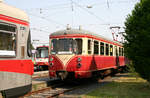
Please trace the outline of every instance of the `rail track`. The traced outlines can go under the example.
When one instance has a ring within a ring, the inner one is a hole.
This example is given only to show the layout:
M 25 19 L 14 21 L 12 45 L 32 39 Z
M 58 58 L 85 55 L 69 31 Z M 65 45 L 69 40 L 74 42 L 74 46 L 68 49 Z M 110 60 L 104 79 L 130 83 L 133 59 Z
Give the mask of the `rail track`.
M 35 73 L 34 77 L 33 75 L 33 80 L 41 81 L 45 81 L 47 85 L 47 86 L 38 90 L 34 90 L 31 92 L 20 98 L 51 98 L 55 97 L 53 98 L 61 97 L 70 92 L 77 91 L 79 91 L 79 89 L 85 88 L 89 87 L 92 83 L 95 84 L 102 85 L 106 83 L 111 82 L 113 80 L 110 74 L 110 72 L 105 73 L 105 77 L 101 78 L 95 78 L 87 79 L 83 79 L 79 81 L 62 81 L 58 79 L 49 79 L 49 77 L 47 75 L 48 72 L 42 72 L 38 73 Z M 117 73 L 114 77 L 114 78 L 118 78 Z M 74 98 L 74 96 L 70 97 L 73 98 Z M 43 73 L 43 75 L 40 74 Z
M 64 93 L 67 93 L 80 89 L 88 87 L 90 85 L 98 83 L 101 84 L 107 81 L 107 83 L 111 81 L 111 79 L 112 81 L 111 76 L 108 76 L 103 79 L 100 78 L 96 79 L 86 79 L 79 82 L 80 81 L 74 82 L 75 81 L 71 82 L 67 82 L 58 80 L 51 81 L 51 85 L 50 83 L 49 86 L 46 88 L 41 89 L 36 91 L 31 92 L 21 98 L 53 98 L 62 97 L 66 94 Z M 74 98 L 73 95 L 72 98 Z

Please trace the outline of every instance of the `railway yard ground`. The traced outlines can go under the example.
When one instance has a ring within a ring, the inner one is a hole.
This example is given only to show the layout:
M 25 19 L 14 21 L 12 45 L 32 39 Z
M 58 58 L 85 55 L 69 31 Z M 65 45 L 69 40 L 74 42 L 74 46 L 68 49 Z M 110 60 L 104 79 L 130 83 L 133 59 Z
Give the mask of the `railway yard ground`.
M 120 73 L 112 77 L 107 77 L 102 80 L 103 79 L 86 79 L 79 82 L 63 82 L 57 79 L 49 79 L 48 76 L 48 71 L 44 71 L 42 72 L 37 72 L 33 75 L 32 88 L 32 92 L 22 97 L 23 98 L 52 98 L 52 97 L 56 98 L 60 97 L 58 98 L 149 98 L 150 96 L 150 88 L 149 83 L 145 80 L 139 77 L 129 73 Z

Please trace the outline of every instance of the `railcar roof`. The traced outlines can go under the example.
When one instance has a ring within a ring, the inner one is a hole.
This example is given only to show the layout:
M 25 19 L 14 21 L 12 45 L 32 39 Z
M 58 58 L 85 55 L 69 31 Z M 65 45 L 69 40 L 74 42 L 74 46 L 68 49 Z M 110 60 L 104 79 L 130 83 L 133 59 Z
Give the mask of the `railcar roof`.
M 93 32 L 85 30 L 73 29 L 69 29 L 71 30 L 60 30 L 55 32 L 50 35 L 51 36 L 55 36 L 62 35 L 67 34 L 65 35 L 70 34 L 79 34 L 92 35 L 96 37 L 101 38 L 105 40 L 110 41 L 114 43 L 116 43 L 120 45 L 122 45 L 122 43 L 114 41 L 110 39 L 104 37 L 100 35 L 96 34 Z
M 10 6 L 6 4 L 1 0 L 0 1 L 0 14 L 11 17 L 22 20 L 28 22 L 29 22 L 29 19 L 26 13 L 23 11 L 17 8 Z

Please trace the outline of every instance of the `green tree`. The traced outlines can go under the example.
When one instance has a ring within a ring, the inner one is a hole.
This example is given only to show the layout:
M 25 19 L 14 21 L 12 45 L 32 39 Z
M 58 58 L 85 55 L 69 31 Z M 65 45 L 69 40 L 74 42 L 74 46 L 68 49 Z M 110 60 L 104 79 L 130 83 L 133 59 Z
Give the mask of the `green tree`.
M 133 65 L 132 65 L 136 72 L 140 74 L 139 75 L 150 82 L 150 0 L 141 0 L 140 2 L 136 4 L 134 9 L 130 15 L 128 15 L 128 16 L 125 23 L 125 30 L 126 34 L 125 37 L 126 41 L 124 45 L 125 49 L 125 53 L 126 55 L 131 61 Z

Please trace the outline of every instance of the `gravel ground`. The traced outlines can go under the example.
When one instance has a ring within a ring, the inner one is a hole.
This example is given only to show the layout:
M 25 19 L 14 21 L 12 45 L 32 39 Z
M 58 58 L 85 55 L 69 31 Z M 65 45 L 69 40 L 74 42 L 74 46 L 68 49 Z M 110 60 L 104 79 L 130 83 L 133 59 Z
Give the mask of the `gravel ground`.
M 105 85 L 106 84 L 111 82 L 115 80 L 120 78 L 121 77 L 126 77 L 129 75 L 125 74 L 117 74 L 117 75 L 113 77 L 109 77 L 103 80 L 101 80 L 95 81 L 97 80 L 94 81 L 89 79 L 88 82 L 90 83 L 87 84 L 86 82 L 85 84 L 82 88 L 71 91 L 64 94 L 58 97 L 61 98 L 79 98 L 83 95 L 88 93 L 92 91 Z

